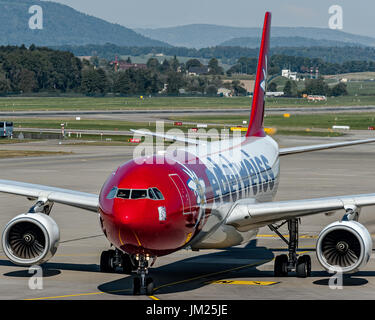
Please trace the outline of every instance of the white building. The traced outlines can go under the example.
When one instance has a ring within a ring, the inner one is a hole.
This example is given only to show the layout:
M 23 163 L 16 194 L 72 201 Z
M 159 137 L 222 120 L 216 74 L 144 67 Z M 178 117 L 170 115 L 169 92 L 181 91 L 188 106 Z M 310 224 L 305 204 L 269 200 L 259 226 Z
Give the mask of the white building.
M 291 70 L 289 69 L 283 69 L 282 72 L 282 76 L 288 78 L 288 79 L 296 81 L 297 79 L 297 72 L 291 72 Z

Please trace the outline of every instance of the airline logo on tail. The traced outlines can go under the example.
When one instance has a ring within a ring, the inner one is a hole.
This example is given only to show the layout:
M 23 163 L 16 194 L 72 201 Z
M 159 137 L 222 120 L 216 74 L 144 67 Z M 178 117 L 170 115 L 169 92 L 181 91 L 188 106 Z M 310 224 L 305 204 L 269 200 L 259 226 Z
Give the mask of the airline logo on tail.
M 263 92 L 266 92 L 266 88 L 267 74 L 267 55 L 265 58 L 265 68 L 263 68 L 263 79 L 260 85 L 261 89 L 262 87 Z

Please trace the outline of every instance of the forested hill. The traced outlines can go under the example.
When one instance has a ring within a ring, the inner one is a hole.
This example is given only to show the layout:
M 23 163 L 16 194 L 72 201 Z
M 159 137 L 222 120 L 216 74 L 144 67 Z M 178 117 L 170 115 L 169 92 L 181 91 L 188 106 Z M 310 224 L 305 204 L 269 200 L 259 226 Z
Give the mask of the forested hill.
M 361 44 L 340 41 L 320 39 L 315 39 L 304 37 L 271 37 L 270 44 L 271 42 L 271 47 L 333 47 L 356 46 L 361 46 Z M 227 46 L 240 47 L 255 48 L 259 47 L 261 40 L 259 37 L 241 37 L 225 41 L 218 46 Z
M 148 29 L 134 29 L 139 33 L 157 40 L 164 41 L 174 46 L 188 47 L 193 48 L 199 48 L 217 46 L 225 41 L 241 37 L 254 37 L 259 38 L 261 35 L 261 28 L 256 28 L 236 27 L 205 24 L 192 24 L 181 26 L 164 28 Z M 337 41 L 358 44 L 368 46 L 375 46 L 375 39 L 370 37 L 352 34 L 337 30 L 333 30 L 326 28 L 302 27 L 283 27 L 273 26 L 271 29 L 271 37 L 303 37 L 311 39 Z
M 34 44 L 42 46 L 96 44 L 112 43 L 124 46 L 158 46 L 164 47 L 169 45 L 160 41 L 153 40 L 137 33 L 132 30 L 119 25 L 110 23 L 98 18 L 81 13 L 68 6 L 48 1 L 30 0 L 0 0 L 0 19 L 1 23 L 0 34 L 0 45 L 19 45 L 23 44 L 28 45 Z M 29 20 L 33 17 L 34 13 L 29 13 L 29 9 L 36 5 L 42 7 L 43 29 L 30 29 L 29 24 Z

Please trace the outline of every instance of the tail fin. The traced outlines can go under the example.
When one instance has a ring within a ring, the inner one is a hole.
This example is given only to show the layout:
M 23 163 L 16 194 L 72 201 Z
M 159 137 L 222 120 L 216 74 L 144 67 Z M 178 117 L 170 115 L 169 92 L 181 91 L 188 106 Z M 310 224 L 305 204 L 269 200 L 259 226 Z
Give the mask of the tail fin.
M 266 12 L 264 22 L 262 38 L 259 55 L 255 85 L 253 94 L 251 114 L 248 129 L 245 137 L 252 136 L 265 136 L 263 125 L 264 113 L 265 98 L 266 90 L 267 67 L 269 47 L 270 38 L 271 16 L 271 12 Z

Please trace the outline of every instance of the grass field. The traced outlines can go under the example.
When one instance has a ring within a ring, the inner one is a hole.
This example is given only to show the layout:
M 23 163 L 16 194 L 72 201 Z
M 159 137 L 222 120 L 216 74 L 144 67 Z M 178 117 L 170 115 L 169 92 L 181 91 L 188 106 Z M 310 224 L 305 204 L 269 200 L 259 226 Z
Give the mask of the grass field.
M 265 126 L 280 128 L 317 128 L 328 129 L 335 125 L 345 125 L 357 130 L 368 130 L 368 127 L 375 126 L 375 113 L 346 113 L 342 114 L 291 114 L 290 118 L 286 118 L 282 115 L 269 115 L 265 117 Z M 61 124 L 65 122 L 65 131 L 84 130 L 93 130 L 128 131 L 131 129 L 144 129 L 155 130 L 155 122 L 133 122 L 109 120 L 83 120 L 77 121 L 73 119 L 45 119 L 13 118 L 15 128 L 33 128 L 56 129 L 61 129 Z M 213 115 L 207 116 L 198 115 L 200 116 L 178 117 L 171 117 L 170 120 L 186 122 L 181 126 L 176 127 L 171 123 L 164 123 L 164 130 L 168 130 L 174 128 L 178 128 L 186 131 L 190 128 L 194 127 L 196 123 L 205 123 L 217 128 L 227 127 L 233 125 L 243 125 L 243 121 L 249 121 L 249 115 L 238 116 L 240 115 L 224 115 L 217 116 Z M 190 122 L 190 124 L 185 123 Z
M 248 107 L 250 99 L 247 97 L 229 98 L 211 97 L 198 98 L 191 97 L 187 98 L 183 97 L 157 97 L 140 99 L 140 97 L 118 97 L 114 98 L 108 97 L 99 98 L 89 97 L 77 97 L 71 98 L 57 97 L 46 97 L 24 98 L 17 97 L 13 98 L 0 98 L 0 111 L 13 111 L 36 110 L 100 110 L 121 110 L 158 109 L 193 108 L 235 108 Z
M 31 142 L 34 140 L 26 139 L 21 140 L 15 139 L 1 138 L 0 141 L 0 145 L 11 144 L 26 143 Z
M 291 115 L 290 118 L 284 118 L 283 115 L 270 115 L 265 117 L 265 126 L 288 129 L 297 128 L 311 128 L 330 129 L 334 125 L 343 125 L 350 126 L 351 129 L 364 130 L 368 130 L 368 127 L 375 126 L 375 113 L 350 113 L 346 114 L 299 114 Z M 249 115 L 239 116 L 229 116 L 214 116 L 204 117 L 200 116 L 180 117 L 174 117 L 170 119 L 175 120 L 189 122 L 195 122 L 228 125 L 243 125 L 243 121 L 249 121 Z
M 110 120 L 82 120 L 78 121 L 72 118 L 61 119 L 55 119 L 45 118 L 41 119 L 33 118 L 8 118 L 8 120 L 13 121 L 15 127 L 18 131 L 24 128 L 61 129 L 61 124 L 64 123 L 66 132 L 77 130 L 87 130 L 110 131 L 130 131 L 130 129 L 147 129 L 155 132 L 155 122 L 133 122 Z M 171 123 L 164 123 L 164 130 L 168 130 L 176 127 Z M 185 125 L 178 127 L 184 131 L 186 131 L 193 126 L 190 125 Z
M 349 125 L 352 129 L 367 130 L 369 126 L 375 126 L 375 113 L 360 113 L 356 114 L 327 114 L 291 115 L 290 118 L 285 118 L 281 115 L 270 115 L 265 118 L 265 126 L 277 128 L 277 135 L 329 136 L 339 136 L 343 134 L 339 132 L 333 132 L 331 129 L 333 125 Z M 23 128 L 30 128 L 53 129 L 60 130 L 61 123 L 65 123 L 65 133 L 72 132 L 71 139 L 77 139 L 74 130 L 95 130 L 104 132 L 104 136 L 97 134 L 83 134 L 79 139 L 86 140 L 92 140 L 108 142 L 105 140 L 125 142 L 133 135 L 114 135 L 107 131 L 130 131 L 130 129 L 146 129 L 154 132 L 156 128 L 155 122 L 133 122 L 106 120 L 85 120 L 77 121 L 73 119 L 40 119 L 16 118 L 13 119 L 15 127 L 19 130 Z M 208 124 L 208 128 L 215 128 L 219 130 L 233 126 L 244 125 L 242 121 L 248 121 L 248 115 L 240 116 L 217 116 L 212 115 L 208 116 L 173 117 L 169 118 L 172 122 L 164 123 L 164 133 L 171 129 L 180 129 L 186 133 L 190 129 L 196 126 L 196 123 L 204 123 Z M 178 127 L 174 126 L 172 121 L 182 121 L 183 125 Z
M 52 111 L 65 110 L 69 111 L 92 110 L 115 110 L 180 109 L 216 109 L 249 108 L 251 103 L 251 98 L 247 97 L 234 97 L 230 98 L 220 97 L 155 97 L 142 99 L 138 97 L 105 97 L 101 98 L 85 97 L 20 97 L 6 98 L 0 98 L 0 111 L 31 111 L 35 110 Z M 326 101 L 320 102 L 309 102 L 305 99 L 299 98 L 266 98 L 266 104 L 267 108 L 282 107 L 302 107 L 337 106 L 350 106 L 375 105 L 375 95 L 359 96 L 350 95 L 334 98 L 330 98 Z M 357 89 L 353 88 L 351 93 L 361 90 L 368 95 L 372 91 L 372 87 L 369 87 L 364 84 L 359 84 Z
M 0 150 L 0 159 L 2 158 L 6 158 L 27 157 L 38 157 L 42 156 L 61 155 L 68 155 L 72 153 L 68 152 L 53 152 L 45 151 L 25 150 Z

